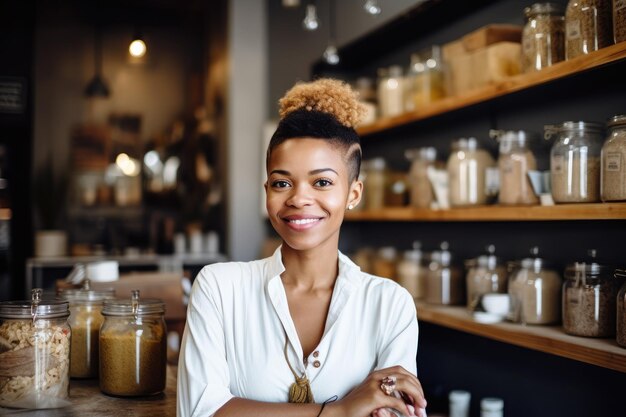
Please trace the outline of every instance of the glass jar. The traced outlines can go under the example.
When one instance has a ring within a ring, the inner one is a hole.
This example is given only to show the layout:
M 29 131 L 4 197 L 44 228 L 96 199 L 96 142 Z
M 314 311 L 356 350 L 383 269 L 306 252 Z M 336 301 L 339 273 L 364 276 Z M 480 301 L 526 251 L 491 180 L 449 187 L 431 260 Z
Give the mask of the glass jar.
M 614 335 L 616 322 L 616 300 L 619 289 L 618 280 L 614 278 L 614 268 L 596 263 L 575 262 L 567 267 L 565 271 L 566 280 L 563 286 L 562 302 L 563 326 L 565 332 L 572 335 L 590 337 L 609 337 Z
M 507 274 L 506 268 L 498 257 L 495 256 L 495 245 L 490 245 L 486 248 L 487 254 L 471 260 L 466 261 L 466 266 L 468 270 L 466 277 L 467 299 L 467 307 L 472 311 L 476 310 L 484 294 L 495 293 L 507 294 Z
M 490 135 L 499 141 L 499 149 L 498 166 L 500 186 L 499 197 L 498 199 L 500 204 L 509 205 L 534 205 L 539 203 L 539 199 L 534 192 L 530 180 L 527 175 L 529 171 L 537 169 L 537 161 L 530 147 L 530 143 L 533 137 L 531 133 L 524 131 L 492 131 Z
M 566 34 L 565 41 L 566 59 L 571 59 L 581 55 L 587 54 L 610 45 L 613 43 L 611 4 L 611 0 L 570 0 L 567 5 L 565 13 L 565 20 Z
M 527 20 L 522 33 L 522 67 L 524 72 L 530 72 L 537 71 L 564 60 L 565 56 L 564 46 L 565 24 L 564 9 L 562 5 L 555 3 L 536 3 L 531 6 L 524 9 L 524 13 Z
M 452 152 L 448 159 L 447 168 L 449 179 L 449 195 L 450 205 L 454 207 L 473 206 L 486 204 L 488 200 L 488 196 L 486 183 L 486 170 L 491 167 L 495 166 L 495 162 L 489 153 L 484 149 L 478 147 L 478 141 L 474 138 L 462 138 L 452 143 Z
M 118 299 L 104 300 L 103 314 L 105 319 L 100 332 L 100 389 L 107 394 L 119 396 L 141 396 L 157 394 L 165 390 L 166 378 L 166 330 L 164 318 L 165 306 L 164 301 L 157 299 L 139 299 L 139 290 L 133 290 L 131 299 Z
M 456 267 L 452 265 L 452 255 L 448 250 L 449 246 L 447 242 L 442 242 L 439 251 L 433 251 L 431 255 L 431 261 L 427 273 L 425 297 L 425 301 L 432 304 L 449 305 L 458 305 L 463 303 L 463 281 L 461 271 Z
M 405 108 L 407 111 L 416 110 L 420 110 L 445 97 L 444 75 L 442 55 L 440 46 L 435 45 L 430 48 L 419 53 L 412 54 L 409 69 L 407 73 L 407 96 Z
M 553 135 L 557 136 L 550 153 L 551 190 L 554 201 L 558 203 L 583 203 L 596 202 L 600 200 L 600 176 L 601 166 L 600 162 L 603 134 L 603 126 L 597 122 L 565 122 L 561 124 L 552 126 L 545 126 L 546 140 Z
M 414 242 L 412 250 L 405 251 L 403 255 L 403 259 L 398 263 L 397 270 L 398 283 L 408 290 L 414 299 L 420 299 L 424 296 L 425 278 L 425 272 L 422 266 L 422 254 L 420 242 Z
M 601 177 L 601 197 L 602 201 L 622 201 L 626 200 L 626 115 L 619 115 L 611 118 L 607 124 L 609 134 L 602 148 L 601 155 L 602 166 Z
M 386 161 L 382 158 L 375 158 L 370 160 L 366 161 L 366 176 L 364 186 L 365 207 L 369 210 L 375 210 L 384 208 L 386 181 Z
M 613 0 L 613 27 L 614 39 L 615 43 L 626 41 L 626 0 Z
M 404 82 L 402 74 L 402 68 L 399 66 L 392 66 L 387 69 L 379 70 L 378 95 L 379 110 L 381 117 L 392 117 L 403 113 L 404 109 Z
M 377 252 L 373 262 L 373 274 L 377 276 L 391 279 L 396 281 L 396 275 L 397 269 L 396 264 L 397 252 L 395 248 L 390 246 L 380 248 Z
M 561 290 L 562 282 L 558 273 L 546 266 L 546 261 L 538 257 L 538 247 L 531 250 L 533 257 L 524 259 L 517 263 L 512 263 L 512 272 L 509 277 L 508 288 L 511 303 L 510 308 L 509 319 L 515 322 L 520 322 L 524 324 L 539 324 L 543 325 L 556 324 L 560 321 L 561 309 Z
M 84 280 L 82 289 L 70 289 L 61 291 L 60 297 L 69 302 L 70 314 L 69 323 L 72 330 L 71 347 L 70 378 L 94 378 L 98 376 L 99 362 L 99 332 L 104 319 L 101 313 L 104 299 L 113 299 L 115 294 L 114 289 L 108 290 L 95 290 L 91 289 L 89 280 Z
M 624 283 L 619 291 L 617 298 L 617 309 L 616 332 L 616 340 L 619 345 L 626 348 L 626 283 Z M 626 278 L 626 270 L 617 270 L 614 276 L 621 278 Z
M 435 199 L 431 183 L 428 177 L 428 168 L 435 165 L 437 152 L 435 148 L 431 147 L 423 147 L 425 148 L 410 149 L 405 152 L 405 157 L 411 161 L 411 167 L 409 173 L 408 179 L 410 187 L 409 197 L 410 205 L 417 208 L 430 208 L 432 203 Z
M 0 302 L 0 406 L 4 407 L 37 409 L 62 407 L 68 405 L 71 331 L 67 319 L 70 314 L 67 301 L 41 299 L 43 291 L 39 289 L 32 289 L 32 300 Z
M 370 124 L 375 122 L 377 116 L 376 93 L 373 80 L 367 77 L 361 77 L 356 80 L 356 90 L 359 96 L 359 100 L 363 105 L 366 111 L 361 121 L 362 125 Z

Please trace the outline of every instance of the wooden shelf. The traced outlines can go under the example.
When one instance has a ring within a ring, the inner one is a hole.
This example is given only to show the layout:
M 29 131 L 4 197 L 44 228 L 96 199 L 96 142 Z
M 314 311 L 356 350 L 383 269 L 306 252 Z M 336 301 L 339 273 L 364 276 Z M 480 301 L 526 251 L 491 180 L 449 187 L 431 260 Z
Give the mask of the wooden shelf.
M 594 203 L 592 204 L 569 204 L 550 206 L 486 206 L 440 210 L 420 209 L 409 207 L 392 207 L 379 210 L 348 212 L 344 218 L 348 221 L 426 221 L 430 222 L 445 221 L 547 221 L 570 220 L 626 220 L 626 203 Z
M 500 82 L 476 89 L 459 96 L 445 98 L 434 103 L 429 107 L 412 112 L 402 114 L 394 117 L 382 118 L 371 124 L 360 127 L 356 131 L 362 136 L 371 135 L 446 113 L 513 93 L 600 67 L 626 59 L 626 41 L 604 48 L 585 56 L 581 56 L 565 62 L 561 62 L 537 72 L 528 74 L 521 74 L 507 79 Z
M 421 303 L 417 303 L 417 312 L 419 320 L 506 343 L 560 356 L 622 372 L 626 372 L 626 349 L 619 346 L 614 339 L 601 339 L 578 337 L 565 334 L 560 326 L 527 326 L 505 322 L 490 324 L 483 324 L 475 321 L 469 312 L 463 307 L 454 307 L 434 306 Z

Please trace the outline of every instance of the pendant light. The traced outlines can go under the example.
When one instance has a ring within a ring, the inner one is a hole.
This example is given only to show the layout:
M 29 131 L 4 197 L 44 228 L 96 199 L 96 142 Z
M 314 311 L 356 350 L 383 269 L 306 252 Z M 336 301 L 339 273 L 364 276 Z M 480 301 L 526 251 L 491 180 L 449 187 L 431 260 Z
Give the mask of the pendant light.
M 378 4 L 378 0 L 367 0 L 364 5 L 364 8 L 367 13 L 371 15 L 377 15 L 381 13 L 381 8 Z
M 137 59 L 142 58 L 146 55 L 147 51 L 147 47 L 144 39 L 140 31 L 136 30 L 134 34 L 133 39 L 129 45 L 129 52 L 130 56 Z
M 304 29 L 310 31 L 314 31 L 318 29 L 319 25 L 317 14 L 317 8 L 314 0 L 311 0 L 306 7 L 306 12 L 305 17 L 303 21 L 303 25 Z
M 337 49 L 335 45 L 336 41 L 335 32 L 335 19 L 334 0 L 329 0 L 329 42 L 323 54 L 323 57 L 326 63 L 330 65 L 335 65 L 339 64 L 340 60 L 339 54 Z
M 85 89 L 85 95 L 90 98 L 100 97 L 105 98 L 110 95 L 110 91 L 101 75 L 102 71 L 102 50 L 100 29 L 97 25 L 94 32 L 95 33 L 94 40 L 94 69 L 95 73 L 94 76 Z

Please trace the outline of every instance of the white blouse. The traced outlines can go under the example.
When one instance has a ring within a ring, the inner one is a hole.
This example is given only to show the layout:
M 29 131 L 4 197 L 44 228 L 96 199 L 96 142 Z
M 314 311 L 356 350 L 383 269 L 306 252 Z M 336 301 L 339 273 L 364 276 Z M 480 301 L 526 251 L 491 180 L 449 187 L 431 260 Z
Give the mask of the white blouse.
M 393 281 L 364 273 L 347 257 L 339 252 L 339 272 L 333 292 L 323 336 L 317 348 L 305 359 L 294 324 L 289 312 L 285 290 L 280 275 L 284 270 L 280 248 L 271 257 L 253 262 L 212 264 L 203 268 L 194 283 L 190 299 L 178 368 L 177 413 L 179 417 L 212 415 L 233 397 L 269 402 L 287 402 L 289 387 L 295 380 L 284 357 L 284 346 L 287 337 L 289 362 L 298 374 L 306 372 L 316 402 L 320 403 L 335 395 L 342 398 L 365 379 L 372 370 L 399 365 L 416 375 L 418 326 L 414 301 L 408 292 Z

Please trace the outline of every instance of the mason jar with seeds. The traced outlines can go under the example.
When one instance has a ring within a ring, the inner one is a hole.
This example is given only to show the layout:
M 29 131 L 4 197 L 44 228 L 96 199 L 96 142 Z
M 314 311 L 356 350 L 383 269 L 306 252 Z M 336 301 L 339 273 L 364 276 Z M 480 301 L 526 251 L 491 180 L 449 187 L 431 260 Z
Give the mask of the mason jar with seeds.
M 601 197 L 602 201 L 622 201 L 626 200 L 626 115 L 618 115 L 611 118 L 607 124 L 608 136 L 602 148 L 601 155 L 602 170 L 601 171 Z
M 530 72 L 537 71 L 552 65 L 565 59 L 565 53 L 564 49 L 565 43 L 565 23 L 564 10 L 563 6 L 557 3 L 536 3 L 531 6 L 524 9 L 524 13 L 527 19 L 522 34 L 522 67 L 524 72 Z
M 615 43 L 626 41 L 626 0 L 613 0 L 613 25 L 614 39 Z
M 567 6 L 565 14 L 566 36 L 566 59 L 571 59 L 581 55 L 584 55 L 613 44 L 613 38 L 611 16 L 611 0 L 570 0 Z

